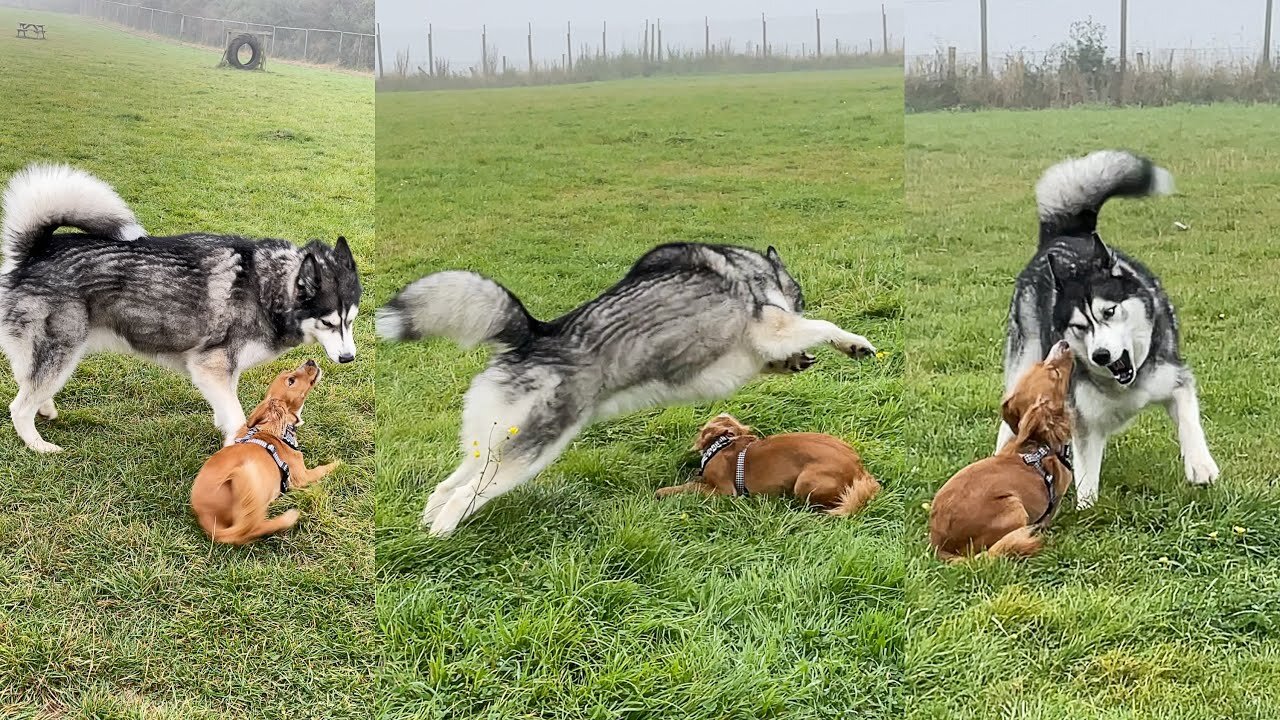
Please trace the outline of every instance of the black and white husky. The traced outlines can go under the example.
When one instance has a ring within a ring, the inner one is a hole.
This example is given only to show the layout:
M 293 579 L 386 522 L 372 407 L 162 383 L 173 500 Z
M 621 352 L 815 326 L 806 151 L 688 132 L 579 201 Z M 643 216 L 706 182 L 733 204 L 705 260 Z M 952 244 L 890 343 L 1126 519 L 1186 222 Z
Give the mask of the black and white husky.
M 1038 252 L 1018 277 L 1010 310 L 1004 365 L 1007 391 L 1027 367 L 1036 362 L 1060 339 L 1067 340 L 1077 358 L 1071 392 L 1074 408 L 1077 506 L 1089 507 L 1097 500 L 1102 459 L 1108 437 L 1124 428 L 1143 409 L 1155 403 L 1164 405 L 1177 429 L 1188 482 L 1199 485 L 1212 483 L 1220 473 L 1204 438 L 1194 377 L 1180 356 L 1178 326 L 1173 307 L 1154 274 L 1137 261 L 1105 244 L 1096 232 L 1098 212 L 1110 197 L 1160 195 L 1174 191 L 1171 173 L 1144 158 L 1113 149 L 1058 163 L 1045 172 L 1036 187 L 1040 224 Z M 997 448 L 1014 434 L 1002 423 Z
M 655 248 L 638 260 L 621 282 L 570 313 L 548 323 L 534 319 L 515 296 L 496 282 L 467 271 L 438 272 L 413 282 L 377 314 L 378 335 L 392 341 L 444 335 L 467 347 L 486 342 L 497 349 L 487 368 L 475 378 L 465 396 L 460 439 L 464 460 L 452 475 L 435 487 L 421 518 L 435 535 L 446 535 L 483 504 L 529 480 L 558 457 L 575 436 L 592 422 L 647 408 L 723 398 L 762 372 L 802 371 L 814 361 L 805 350 L 826 343 L 855 358 L 876 352 L 868 340 L 826 321 L 805 318 L 802 292 L 772 247 L 765 254 L 739 247 L 674 243 Z
M 150 237 L 112 187 L 85 172 L 63 165 L 33 165 L 13 176 L 4 193 L 1 245 L 5 259 L 0 270 L 0 347 L 8 358 L 19 390 L 9 409 L 15 430 L 31 450 L 53 453 L 61 448 L 41 438 L 34 417 L 57 418 L 54 399 L 85 354 L 104 351 L 131 353 L 188 375 L 211 405 L 217 427 L 229 441 L 246 418 L 236 392 L 240 372 L 304 343 L 319 342 L 334 362 L 350 362 L 355 356 L 352 328 L 361 292 L 355 262 L 344 238 L 331 247 L 316 240 L 301 249 L 284 240 L 250 240 L 235 236 L 203 234 Z M 76 233 L 54 232 L 63 226 L 78 229 Z

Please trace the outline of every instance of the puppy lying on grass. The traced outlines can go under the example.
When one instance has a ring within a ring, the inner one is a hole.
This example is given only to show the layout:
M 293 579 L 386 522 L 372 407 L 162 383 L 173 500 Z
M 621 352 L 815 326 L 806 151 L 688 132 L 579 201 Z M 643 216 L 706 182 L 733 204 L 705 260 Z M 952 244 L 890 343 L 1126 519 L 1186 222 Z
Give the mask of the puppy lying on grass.
M 1067 400 L 1074 359 L 1066 340 L 1054 346 L 1046 359 L 1026 370 L 1002 405 L 1003 418 L 1016 435 L 993 456 L 971 464 L 954 475 L 937 493 L 930 508 L 930 541 L 939 558 L 953 563 L 981 550 L 992 556 L 1032 556 L 1040 550 L 1043 541 L 1036 535 L 1051 524 L 1073 479 L 1069 445 L 1073 434 Z
M 833 436 L 815 433 L 791 433 L 759 438 L 750 429 L 728 414 L 721 414 L 710 421 L 701 429 L 692 449 L 702 454 L 700 477 L 686 484 L 659 489 L 655 495 L 659 498 L 680 493 L 739 495 L 759 494 L 772 495 L 791 494 L 832 515 L 845 516 L 858 512 L 880 490 L 880 485 L 864 468 L 859 456 L 848 444 Z
M 305 486 L 327 475 L 340 465 L 337 461 L 308 470 L 295 437 L 295 427 L 301 424 L 301 413 L 307 394 L 321 379 L 321 370 L 314 360 L 309 360 L 295 370 L 281 372 L 272 383 L 263 402 L 254 410 L 236 436 L 234 443 L 218 451 L 204 465 L 194 481 L 191 493 L 191 505 L 203 530 L 216 542 L 243 545 L 266 535 L 287 530 L 295 525 L 299 516 L 297 509 L 291 509 L 273 518 L 266 518 L 269 504 L 292 488 Z

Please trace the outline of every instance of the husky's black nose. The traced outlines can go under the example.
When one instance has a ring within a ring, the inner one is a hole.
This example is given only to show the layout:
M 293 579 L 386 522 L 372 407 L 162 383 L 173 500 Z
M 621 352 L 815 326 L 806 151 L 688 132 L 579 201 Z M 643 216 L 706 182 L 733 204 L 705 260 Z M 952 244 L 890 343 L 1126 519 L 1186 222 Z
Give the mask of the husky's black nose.
M 354 361 L 355 357 L 353 354 L 343 354 L 338 357 L 338 362 L 343 364 L 348 363 Z
M 1109 351 L 1103 348 L 1099 348 L 1093 352 L 1091 357 L 1094 363 L 1100 366 L 1107 366 L 1111 361 L 1111 355 Z

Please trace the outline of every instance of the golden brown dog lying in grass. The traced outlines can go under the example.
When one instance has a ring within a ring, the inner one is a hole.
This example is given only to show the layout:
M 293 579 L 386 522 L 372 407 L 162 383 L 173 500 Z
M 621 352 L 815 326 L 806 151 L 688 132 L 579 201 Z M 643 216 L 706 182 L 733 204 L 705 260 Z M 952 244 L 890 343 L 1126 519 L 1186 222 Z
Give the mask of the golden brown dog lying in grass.
M 1057 344 L 1046 359 L 1026 371 L 1002 405 L 1003 418 L 1016 435 L 993 456 L 971 464 L 954 475 L 937 493 L 930 508 L 930 541 L 940 559 L 954 562 L 981 550 L 992 556 L 1032 556 L 1041 549 L 1042 541 L 1036 534 L 1051 524 L 1073 479 L 1069 449 L 1072 430 L 1067 400 L 1074 358 L 1066 341 Z
M 859 511 L 880 489 L 880 485 L 865 469 L 858 454 L 846 443 L 830 435 L 814 433 L 790 433 L 760 438 L 748 427 L 726 413 L 712 419 L 701 429 L 693 446 L 693 451 L 702 453 L 700 478 L 683 485 L 662 488 L 655 494 L 660 498 L 680 493 L 740 495 L 757 494 L 774 495 L 791 494 L 832 515 L 850 515 Z
M 320 381 L 321 371 L 315 361 L 309 360 L 297 369 L 280 373 L 269 387 L 266 398 L 250 415 L 234 443 L 218 451 L 205 463 L 194 482 L 191 494 L 191 504 L 201 527 L 218 543 L 243 544 L 293 527 L 299 516 L 297 510 L 291 509 L 273 518 L 266 518 L 269 504 L 291 488 L 306 486 L 332 472 L 341 463 L 335 462 L 308 470 L 294 436 L 295 426 L 301 424 L 301 413 L 307 394 Z

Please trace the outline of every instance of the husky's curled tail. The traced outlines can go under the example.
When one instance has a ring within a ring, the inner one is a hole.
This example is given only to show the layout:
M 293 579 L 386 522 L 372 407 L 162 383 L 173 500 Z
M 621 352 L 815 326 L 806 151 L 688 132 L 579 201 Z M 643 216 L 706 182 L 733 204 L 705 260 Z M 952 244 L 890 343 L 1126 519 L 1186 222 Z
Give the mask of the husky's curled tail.
M 445 271 L 423 277 L 408 286 L 376 314 L 376 332 L 382 339 L 397 341 L 437 336 L 450 338 L 465 348 L 487 343 L 502 348 L 516 348 L 536 333 L 541 323 L 532 317 L 514 294 L 496 282 L 473 272 L 461 271 Z
M 1042 175 L 1035 188 L 1040 224 L 1040 246 L 1062 235 L 1086 235 L 1095 231 L 1100 209 L 1107 200 L 1115 196 L 1137 197 L 1171 194 L 1174 190 L 1173 176 L 1166 170 L 1157 166 L 1149 159 L 1122 150 L 1101 150 L 1082 157 L 1066 160 L 1051 167 Z
M 84 171 L 65 165 L 33 164 L 13 176 L 3 194 L 3 221 L 0 227 L 0 247 L 4 255 L 4 264 L 0 272 L 7 272 L 27 258 L 37 245 L 61 227 L 72 227 L 88 233 L 132 241 L 146 234 L 129 207 L 109 185 Z

